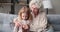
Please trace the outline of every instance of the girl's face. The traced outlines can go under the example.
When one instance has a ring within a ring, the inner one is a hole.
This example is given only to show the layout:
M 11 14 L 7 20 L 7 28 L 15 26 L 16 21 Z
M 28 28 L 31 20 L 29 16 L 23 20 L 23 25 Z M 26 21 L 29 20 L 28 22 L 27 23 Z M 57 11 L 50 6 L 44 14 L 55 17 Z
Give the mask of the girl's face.
M 28 17 L 27 13 L 22 13 L 22 18 L 23 20 L 27 20 L 28 18 Z

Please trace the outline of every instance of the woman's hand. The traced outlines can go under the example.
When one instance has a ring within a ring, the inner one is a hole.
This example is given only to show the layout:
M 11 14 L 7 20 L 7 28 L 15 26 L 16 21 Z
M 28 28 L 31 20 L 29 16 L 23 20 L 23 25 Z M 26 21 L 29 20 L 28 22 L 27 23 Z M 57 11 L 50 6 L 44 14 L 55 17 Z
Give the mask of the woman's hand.
M 23 25 L 24 30 L 25 29 L 29 29 L 28 25 Z

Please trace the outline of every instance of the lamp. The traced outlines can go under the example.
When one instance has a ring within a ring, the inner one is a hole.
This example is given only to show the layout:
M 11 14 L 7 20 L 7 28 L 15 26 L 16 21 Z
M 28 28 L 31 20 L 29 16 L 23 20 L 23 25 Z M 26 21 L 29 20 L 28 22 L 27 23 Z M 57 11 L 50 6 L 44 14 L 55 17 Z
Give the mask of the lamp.
M 47 11 L 47 15 L 48 13 L 49 8 L 50 9 L 52 9 L 52 5 L 50 0 L 43 0 L 43 6 L 45 10 L 46 8 Z

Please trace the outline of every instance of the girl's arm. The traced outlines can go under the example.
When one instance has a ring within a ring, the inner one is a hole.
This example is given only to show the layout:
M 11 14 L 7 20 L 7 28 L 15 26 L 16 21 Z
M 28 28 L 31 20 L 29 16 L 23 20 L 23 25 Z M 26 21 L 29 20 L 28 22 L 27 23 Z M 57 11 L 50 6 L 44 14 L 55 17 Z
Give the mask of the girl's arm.
M 17 22 L 17 18 L 16 18 L 13 20 L 14 26 L 13 32 L 18 32 L 18 26 L 19 24 Z
M 15 26 L 13 30 L 13 32 L 18 32 L 18 27 Z
M 20 24 L 18 20 L 17 19 L 16 17 L 13 21 L 14 24 L 16 24 L 14 25 L 18 27 Z
M 19 28 L 20 26 L 21 28 L 21 24 L 17 19 L 16 17 L 13 21 L 15 24 L 13 32 L 18 32 Z

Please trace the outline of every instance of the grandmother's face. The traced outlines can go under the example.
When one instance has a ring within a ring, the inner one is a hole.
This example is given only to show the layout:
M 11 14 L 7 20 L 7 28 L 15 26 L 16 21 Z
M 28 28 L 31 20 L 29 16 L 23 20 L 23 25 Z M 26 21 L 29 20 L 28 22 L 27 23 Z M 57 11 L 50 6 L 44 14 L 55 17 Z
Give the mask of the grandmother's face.
M 38 9 L 36 5 L 32 5 L 31 8 L 31 9 L 33 13 L 37 13 L 39 11 L 39 7 Z

